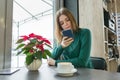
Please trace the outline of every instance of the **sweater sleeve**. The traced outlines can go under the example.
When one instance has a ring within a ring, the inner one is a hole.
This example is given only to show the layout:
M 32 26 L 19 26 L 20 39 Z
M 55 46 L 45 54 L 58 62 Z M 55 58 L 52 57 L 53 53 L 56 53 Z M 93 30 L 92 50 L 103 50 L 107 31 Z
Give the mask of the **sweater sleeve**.
M 81 39 L 80 37 L 81 41 L 80 39 L 81 43 L 81 47 L 79 52 L 79 56 L 78 57 L 66 60 L 56 60 L 56 63 L 60 62 L 64 62 L 64 61 L 68 62 L 72 62 L 72 64 L 76 67 L 88 67 L 89 58 L 91 49 L 91 34 L 89 30 L 87 29 L 86 28 L 82 34 Z M 78 52 L 77 50 L 76 52 Z
M 63 51 L 63 49 L 61 45 L 59 45 L 59 46 L 54 48 L 52 54 L 52 58 L 56 60 L 59 58 Z

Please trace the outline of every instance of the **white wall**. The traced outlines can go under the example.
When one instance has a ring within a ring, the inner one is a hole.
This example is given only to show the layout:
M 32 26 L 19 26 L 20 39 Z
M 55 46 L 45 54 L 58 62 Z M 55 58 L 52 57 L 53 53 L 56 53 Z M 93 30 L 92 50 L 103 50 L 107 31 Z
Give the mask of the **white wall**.
M 103 32 L 104 34 L 103 27 L 104 24 L 103 19 L 103 13 L 102 0 L 79 0 L 79 23 L 80 27 L 85 28 L 87 28 L 91 30 L 92 36 L 92 43 L 91 56 L 96 56 L 103 57 L 105 56 L 104 51 L 104 37 Z

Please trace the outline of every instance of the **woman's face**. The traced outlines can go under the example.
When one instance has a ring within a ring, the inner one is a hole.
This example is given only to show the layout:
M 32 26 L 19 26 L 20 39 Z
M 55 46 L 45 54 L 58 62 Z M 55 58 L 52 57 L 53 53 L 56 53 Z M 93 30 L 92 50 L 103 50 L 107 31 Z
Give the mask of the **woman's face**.
M 61 15 L 59 18 L 59 22 L 63 30 L 71 29 L 71 23 L 70 19 L 66 16 L 65 15 Z

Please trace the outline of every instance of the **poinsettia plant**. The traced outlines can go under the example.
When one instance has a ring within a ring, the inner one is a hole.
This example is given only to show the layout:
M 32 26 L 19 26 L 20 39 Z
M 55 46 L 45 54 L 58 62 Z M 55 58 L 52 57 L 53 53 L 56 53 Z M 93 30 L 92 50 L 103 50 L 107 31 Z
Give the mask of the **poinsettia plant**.
M 51 55 L 51 51 L 50 53 L 49 49 L 45 49 L 44 46 L 46 46 L 50 48 L 52 48 L 51 45 L 50 41 L 47 39 L 39 35 L 37 35 L 33 33 L 30 33 L 32 34 L 20 36 L 21 38 L 17 40 L 16 44 L 18 44 L 17 48 L 15 49 L 19 51 L 18 52 L 17 55 L 21 54 L 25 54 L 26 56 L 26 61 L 25 61 L 27 65 L 30 65 L 33 61 L 35 59 L 40 59 L 41 61 L 42 58 L 47 59 L 47 55 L 48 56 L 50 57 Z

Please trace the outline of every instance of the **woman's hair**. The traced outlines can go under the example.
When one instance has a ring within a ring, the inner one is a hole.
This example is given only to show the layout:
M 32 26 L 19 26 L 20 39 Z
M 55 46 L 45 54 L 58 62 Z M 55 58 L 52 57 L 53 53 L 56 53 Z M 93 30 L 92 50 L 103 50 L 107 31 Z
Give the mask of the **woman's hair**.
M 55 29 L 55 36 L 58 43 L 58 44 L 62 41 L 62 37 L 63 37 L 61 32 L 62 32 L 63 29 L 62 28 L 59 21 L 59 17 L 62 15 L 64 15 L 68 17 L 71 23 L 71 28 L 73 32 L 73 33 L 77 32 L 78 28 L 79 28 L 76 22 L 74 17 L 71 12 L 67 9 L 65 8 L 61 8 L 61 9 L 57 11 L 56 16 Z

